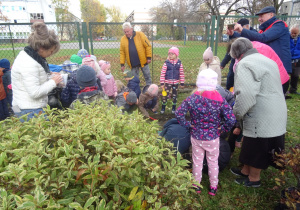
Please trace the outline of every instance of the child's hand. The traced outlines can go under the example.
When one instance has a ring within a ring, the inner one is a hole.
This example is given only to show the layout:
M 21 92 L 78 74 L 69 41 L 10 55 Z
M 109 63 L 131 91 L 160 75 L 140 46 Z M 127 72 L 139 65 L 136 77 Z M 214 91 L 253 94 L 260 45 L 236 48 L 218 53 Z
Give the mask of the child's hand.
M 165 86 L 163 85 L 161 85 L 161 89 L 163 90 Z
M 241 129 L 239 128 L 235 128 L 233 131 L 234 136 L 235 135 L 239 135 L 241 131 Z
M 114 94 L 114 97 L 116 97 L 118 93 L 116 91 Z

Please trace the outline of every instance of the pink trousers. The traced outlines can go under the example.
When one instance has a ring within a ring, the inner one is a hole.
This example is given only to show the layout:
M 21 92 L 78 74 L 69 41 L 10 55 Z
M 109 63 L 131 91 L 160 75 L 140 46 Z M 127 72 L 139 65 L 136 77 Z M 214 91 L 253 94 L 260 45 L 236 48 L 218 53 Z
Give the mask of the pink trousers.
M 202 175 L 203 163 L 205 152 L 208 166 L 208 172 L 210 184 L 211 187 L 217 187 L 218 183 L 218 177 L 219 169 L 218 165 L 219 149 L 219 138 L 213 139 L 215 140 L 206 141 L 198 140 L 191 137 L 192 148 L 193 170 L 193 174 L 196 180 L 200 183 L 201 183 Z

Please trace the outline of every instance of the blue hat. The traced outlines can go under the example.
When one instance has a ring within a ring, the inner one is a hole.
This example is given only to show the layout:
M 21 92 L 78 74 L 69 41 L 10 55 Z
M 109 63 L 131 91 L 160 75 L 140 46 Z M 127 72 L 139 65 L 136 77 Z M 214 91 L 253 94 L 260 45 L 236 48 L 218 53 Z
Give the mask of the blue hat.
M 80 49 L 77 54 L 79 57 L 84 58 L 90 54 L 87 52 L 88 51 L 84 49 Z
M 243 18 L 238 21 L 236 22 L 242 26 L 247 25 L 249 24 L 249 20 L 244 18 Z
M 0 62 L 0 66 L 1 68 L 10 69 L 10 63 L 8 59 L 1 59 Z
M 259 12 L 255 14 L 256 16 L 261 14 L 270 13 L 276 13 L 275 8 L 272 6 L 268 6 L 266 7 L 265 7 L 259 11 Z
M 95 70 L 91 67 L 86 65 L 82 65 L 77 71 L 76 78 L 77 82 L 80 87 L 88 87 L 95 86 L 96 84 L 96 74 Z

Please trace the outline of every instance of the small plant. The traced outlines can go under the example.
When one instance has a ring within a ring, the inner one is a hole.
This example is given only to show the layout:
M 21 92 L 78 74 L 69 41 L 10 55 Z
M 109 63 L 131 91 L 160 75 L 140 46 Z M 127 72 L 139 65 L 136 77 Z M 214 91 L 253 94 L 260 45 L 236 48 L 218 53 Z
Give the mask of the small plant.
M 289 149 L 289 151 L 284 151 L 280 154 L 277 154 L 276 163 L 278 166 L 283 168 L 283 170 L 281 170 L 280 178 L 275 178 L 276 183 L 280 186 L 287 186 L 289 181 L 291 180 L 289 174 L 293 174 L 296 179 L 296 187 L 289 187 L 282 191 L 281 202 L 281 203 L 286 205 L 287 207 L 295 209 L 299 206 L 300 206 L 300 144 L 297 144 L 296 146 Z

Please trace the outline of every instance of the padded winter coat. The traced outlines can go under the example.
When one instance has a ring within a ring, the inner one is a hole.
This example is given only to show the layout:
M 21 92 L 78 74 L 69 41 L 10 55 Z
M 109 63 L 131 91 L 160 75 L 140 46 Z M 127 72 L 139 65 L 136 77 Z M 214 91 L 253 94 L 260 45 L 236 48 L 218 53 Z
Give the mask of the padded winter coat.
M 285 24 L 283 21 L 279 21 L 275 23 L 274 23 L 277 19 L 274 17 L 270 19 L 261 24 L 259 27 L 263 32 L 262 33 L 258 33 L 250 30 L 244 29 L 242 30 L 241 35 L 242 37 L 246 37 L 252 41 L 258 41 L 266 44 L 270 46 L 277 54 L 281 60 L 285 68 L 289 74 L 292 73 L 291 59 L 290 46 L 290 35 L 288 27 L 287 28 Z M 268 28 L 273 23 L 272 27 Z
M 138 56 L 140 60 L 141 67 L 145 67 L 144 66 L 147 62 L 147 58 L 151 58 L 152 56 L 152 52 L 151 45 L 148 39 L 144 33 L 142 32 L 137 31 L 136 33 L 135 31 L 135 36 L 133 37 L 135 45 L 137 50 Z M 132 68 L 130 60 L 129 49 L 129 43 L 128 39 L 125 34 L 121 39 L 120 48 L 120 64 L 123 65 L 125 64 L 125 59 L 130 68 Z
M 34 109 L 43 108 L 47 106 L 48 98 L 48 93 L 53 90 L 56 86 L 55 80 L 50 79 L 49 81 L 48 76 L 43 67 L 23 50 L 18 54 L 15 60 L 12 67 L 11 74 L 12 85 L 13 95 L 13 100 L 12 105 L 14 106 L 18 105 L 20 109 Z
M 206 64 L 204 61 L 200 66 L 199 70 L 199 74 L 202 70 L 210 68 L 211 69 L 217 73 L 218 75 L 218 85 L 221 85 L 221 78 L 222 74 L 221 76 L 220 60 L 217 56 L 214 56 L 212 62 L 210 64 Z

